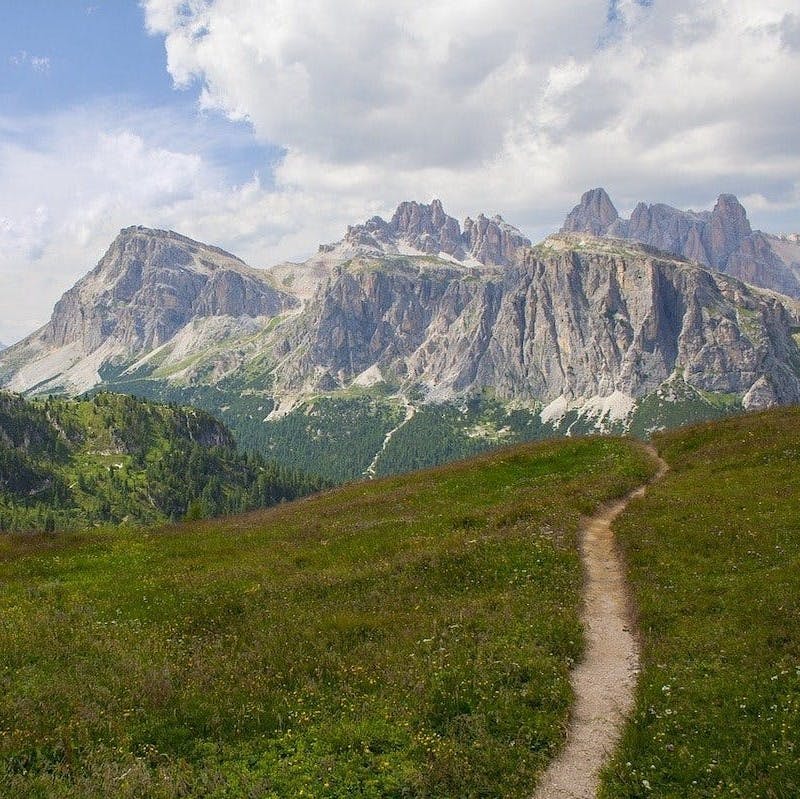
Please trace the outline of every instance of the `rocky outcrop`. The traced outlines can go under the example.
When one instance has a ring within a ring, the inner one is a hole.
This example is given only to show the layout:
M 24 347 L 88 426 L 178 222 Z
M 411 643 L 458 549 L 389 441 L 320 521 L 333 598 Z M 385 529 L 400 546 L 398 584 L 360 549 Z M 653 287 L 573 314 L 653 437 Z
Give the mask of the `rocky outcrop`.
M 523 236 L 518 229 L 504 221 L 501 216 L 497 215 L 490 219 L 480 214 L 475 221 L 468 217 L 464 220 L 464 229 L 463 238 L 467 252 L 475 260 L 485 265 L 507 265 L 517 262 L 523 250 L 531 245 L 530 240 Z
M 633 240 L 688 258 L 701 264 L 727 273 L 752 284 L 800 298 L 800 265 L 781 255 L 782 248 L 777 238 L 752 230 L 745 209 L 733 194 L 721 194 L 712 211 L 684 211 L 667 205 L 638 203 L 628 220 L 619 217 L 604 189 L 593 189 L 583 195 L 581 202 L 569 213 L 561 232 L 575 232 Z M 785 243 L 791 250 L 792 242 Z
M 124 230 L 95 269 L 60 300 L 48 325 L 36 335 L 0 355 L 0 382 L 18 389 L 82 391 L 103 381 L 110 363 L 121 376 L 213 385 L 221 381 L 271 395 L 277 405 L 382 379 L 404 388 L 423 388 L 429 401 L 450 399 L 489 389 L 500 399 L 527 404 L 605 400 L 623 410 L 677 377 L 697 391 L 735 395 L 749 407 L 800 401 L 800 354 L 793 336 L 798 325 L 785 300 L 655 247 L 679 240 L 705 253 L 729 251 L 726 267 L 747 254 L 746 246 L 766 248 L 757 258 L 766 263 L 772 243 L 753 232 L 732 198 L 721 198 L 713 212 L 690 214 L 659 206 L 640 206 L 629 221 L 615 218 L 602 192 L 593 192 L 573 221 L 607 226 L 605 238 L 582 232 L 552 237 L 536 247 L 499 217 L 467 219 L 463 228 L 437 204 L 403 203 L 389 222 L 377 217 L 349 229 L 345 239 L 308 262 L 308 281 L 301 265 L 284 265 L 278 273 L 284 292 L 274 288 L 274 278 L 249 268 L 233 256 L 174 234 L 137 228 Z M 610 237 L 631 229 L 649 237 L 647 245 Z
M 460 227 L 456 219 L 447 215 L 444 211 L 440 200 L 435 199 L 429 206 L 415 202 L 403 202 L 397 208 L 390 223 L 390 228 L 396 237 L 420 252 L 432 254 L 444 253 L 462 261 L 465 256 Z
M 50 321 L 40 334 L 42 341 L 55 348 L 78 342 L 81 352 L 91 353 L 112 337 L 132 354 L 162 345 L 192 319 L 205 316 L 274 316 L 297 303 L 292 297 L 275 289 L 266 277 L 230 254 L 171 232 L 132 227 L 122 231 L 95 268 L 58 301 Z
M 564 233 L 586 233 L 597 236 L 606 234 L 614 223 L 619 219 L 619 215 L 608 194 L 603 188 L 595 188 L 584 193 L 579 204 L 569 213 L 561 230 Z
M 288 342 L 281 340 L 276 357 L 284 358 L 276 373 L 277 385 L 286 391 L 332 390 L 348 386 L 359 374 L 373 367 L 394 380 L 427 386 L 431 398 L 446 398 L 490 388 L 502 399 L 546 404 L 559 397 L 572 399 L 621 394 L 637 398 L 650 393 L 677 372 L 697 390 L 750 396 L 752 404 L 800 400 L 799 352 L 791 335 L 791 321 L 782 304 L 722 275 L 636 247 L 620 252 L 599 243 L 562 239 L 545 247 L 527 250 L 520 264 L 465 281 L 459 270 L 447 266 L 423 272 L 364 259 L 340 270 L 294 323 Z
M 446 214 L 440 200 L 435 199 L 429 205 L 411 201 L 400 203 L 389 222 L 377 216 L 362 224 L 349 227 L 342 242 L 320 246 L 320 254 L 340 254 L 343 260 L 355 255 L 374 256 L 401 254 L 417 254 L 446 257 L 458 263 L 507 266 L 515 262 L 523 248 L 530 246 L 531 242 L 518 229 L 504 221 L 499 215 L 489 218 L 481 214 L 474 220 L 469 217 L 465 219 L 462 227 L 455 218 Z

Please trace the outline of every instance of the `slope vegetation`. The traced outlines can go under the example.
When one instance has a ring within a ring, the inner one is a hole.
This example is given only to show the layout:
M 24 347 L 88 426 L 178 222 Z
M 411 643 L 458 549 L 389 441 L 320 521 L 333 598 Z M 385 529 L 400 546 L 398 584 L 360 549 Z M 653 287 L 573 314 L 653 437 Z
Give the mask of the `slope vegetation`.
M 751 415 L 656 436 L 655 443 L 672 468 L 663 480 L 651 487 L 645 499 L 633 502 L 615 526 L 627 559 L 639 609 L 643 643 L 642 666 L 636 710 L 617 756 L 605 774 L 603 797 L 758 797 L 776 799 L 800 796 L 800 507 L 800 409 L 792 408 Z
M 647 480 L 655 466 L 640 446 L 613 438 L 519 446 L 425 473 L 358 484 L 256 514 L 136 533 L 122 529 L 59 536 L 7 536 L 0 540 L 0 650 L 3 654 L 0 700 L 0 794 L 21 797 L 175 797 L 526 797 L 563 738 L 571 699 L 568 668 L 580 657 L 583 645 L 579 617 L 582 576 L 576 541 L 580 517 Z
M 103 522 L 158 522 L 190 515 L 197 517 L 242 511 L 297 497 L 321 487 L 322 483 L 253 456 L 240 455 L 228 430 L 214 418 L 196 409 L 160 405 L 120 395 L 100 394 L 90 399 L 27 401 L 18 396 L 0 392 L 0 530 L 59 529 Z

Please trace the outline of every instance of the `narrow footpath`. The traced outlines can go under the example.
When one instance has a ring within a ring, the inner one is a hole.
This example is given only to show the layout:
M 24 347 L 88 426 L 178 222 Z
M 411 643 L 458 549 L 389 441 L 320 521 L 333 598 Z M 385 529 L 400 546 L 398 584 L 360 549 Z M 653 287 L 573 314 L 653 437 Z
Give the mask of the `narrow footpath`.
M 596 799 L 599 772 L 612 753 L 621 733 L 623 723 L 633 708 L 635 688 L 639 670 L 639 648 L 623 564 L 610 526 L 632 499 L 642 497 L 650 482 L 603 509 L 584 524 L 580 536 L 580 550 L 585 572 L 584 605 L 581 618 L 586 638 L 585 658 L 572 672 L 571 681 L 575 699 L 568 728 L 565 747 L 544 774 L 534 799 Z M 652 447 L 647 448 L 660 467 L 651 483 L 663 477 L 668 467 Z

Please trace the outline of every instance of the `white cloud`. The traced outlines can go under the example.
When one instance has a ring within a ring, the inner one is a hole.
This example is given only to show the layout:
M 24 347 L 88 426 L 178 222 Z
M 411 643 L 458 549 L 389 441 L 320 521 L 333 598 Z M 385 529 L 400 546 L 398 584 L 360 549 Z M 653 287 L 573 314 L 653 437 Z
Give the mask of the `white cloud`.
M 20 67 L 25 66 L 30 66 L 35 72 L 42 73 L 46 73 L 50 71 L 51 62 L 49 56 L 39 56 L 30 54 L 23 50 L 9 57 L 9 61 L 12 65 Z
M 640 198 L 695 202 L 710 200 L 722 189 L 777 196 L 791 189 L 790 176 L 800 169 L 798 101 L 800 53 L 794 45 L 799 22 L 791 0 L 723 0 L 719 2 L 618 0 L 497 1 L 409 0 L 388 6 L 351 0 L 201 0 L 189 4 L 167 0 L 143 0 L 150 31 L 165 35 L 169 69 L 178 86 L 199 82 L 202 106 L 252 121 L 256 134 L 289 150 L 278 179 L 303 190 L 365 198 L 441 194 L 457 209 L 480 206 L 516 213 L 529 225 L 544 208 L 553 213 L 587 186 L 605 182 L 626 201 Z
M 248 121 L 257 140 L 281 148 L 286 156 L 255 174 L 233 178 L 199 135 L 186 130 L 186 119 L 163 119 L 161 110 L 124 115 L 121 123 L 109 124 L 115 109 L 80 110 L 43 122 L 32 136 L 14 120 L 0 120 L 0 292 L 5 297 L 20 270 L 42 276 L 39 296 L 19 297 L 15 335 L 47 317 L 53 299 L 95 261 L 120 226 L 138 223 L 171 228 L 225 247 L 257 265 L 310 255 L 319 242 L 338 238 L 347 223 L 390 211 L 400 199 L 441 197 L 453 215 L 500 212 L 534 238 L 557 226 L 585 188 L 605 184 L 623 212 L 640 199 L 707 208 L 722 190 L 752 199 L 754 222 L 770 229 L 799 229 L 800 121 L 800 19 L 795 0 L 653 0 L 457 0 L 401 0 L 393 4 L 321 0 L 141 0 L 150 33 L 164 36 L 168 70 L 176 86 L 198 93 L 201 110 Z

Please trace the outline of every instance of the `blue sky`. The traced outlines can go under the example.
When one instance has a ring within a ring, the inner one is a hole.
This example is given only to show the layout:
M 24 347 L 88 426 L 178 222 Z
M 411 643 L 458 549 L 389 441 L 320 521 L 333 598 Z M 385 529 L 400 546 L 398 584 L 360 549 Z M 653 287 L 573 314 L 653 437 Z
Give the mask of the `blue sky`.
M 640 200 L 697 208 L 710 207 L 720 192 L 733 192 L 743 200 L 755 225 L 771 231 L 800 230 L 800 13 L 795 0 L 669 0 L 415 0 L 390 6 L 351 0 L 0 0 L 0 341 L 14 341 L 44 323 L 59 296 L 95 264 L 120 228 L 136 223 L 167 228 L 228 248 L 255 266 L 308 257 L 321 243 L 339 238 L 347 224 L 390 212 L 400 200 L 441 198 L 454 216 L 499 213 L 536 239 L 555 229 L 585 189 L 603 184 L 624 213 Z
M 146 34 L 143 9 L 134 2 L 98 0 L 27 0 L 3 0 L 0 51 L 5 56 L 0 63 L 0 82 L 5 113 L 32 114 L 53 108 L 85 103 L 101 97 L 129 96 L 139 102 L 156 105 L 176 102 L 171 80 L 165 68 L 163 41 Z M 47 64 L 32 65 L 32 58 L 47 59 Z
M 234 122 L 221 112 L 197 113 L 197 86 L 176 89 L 166 68 L 163 36 L 147 34 L 144 8 L 133 0 L 3 0 L 0 36 L 0 105 L 2 117 L 35 119 L 72 108 L 101 108 L 112 125 L 115 114 L 122 119 L 138 109 L 162 112 L 183 122 L 181 126 L 169 128 L 170 144 L 180 149 L 201 149 L 210 162 L 222 166 L 229 179 L 234 182 L 248 179 L 256 171 L 269 179 L 272 164 L 281 150 L 257 141 L 248 122 Z M 157 123 L 145 131 L 153 142 L 159 139 Z

